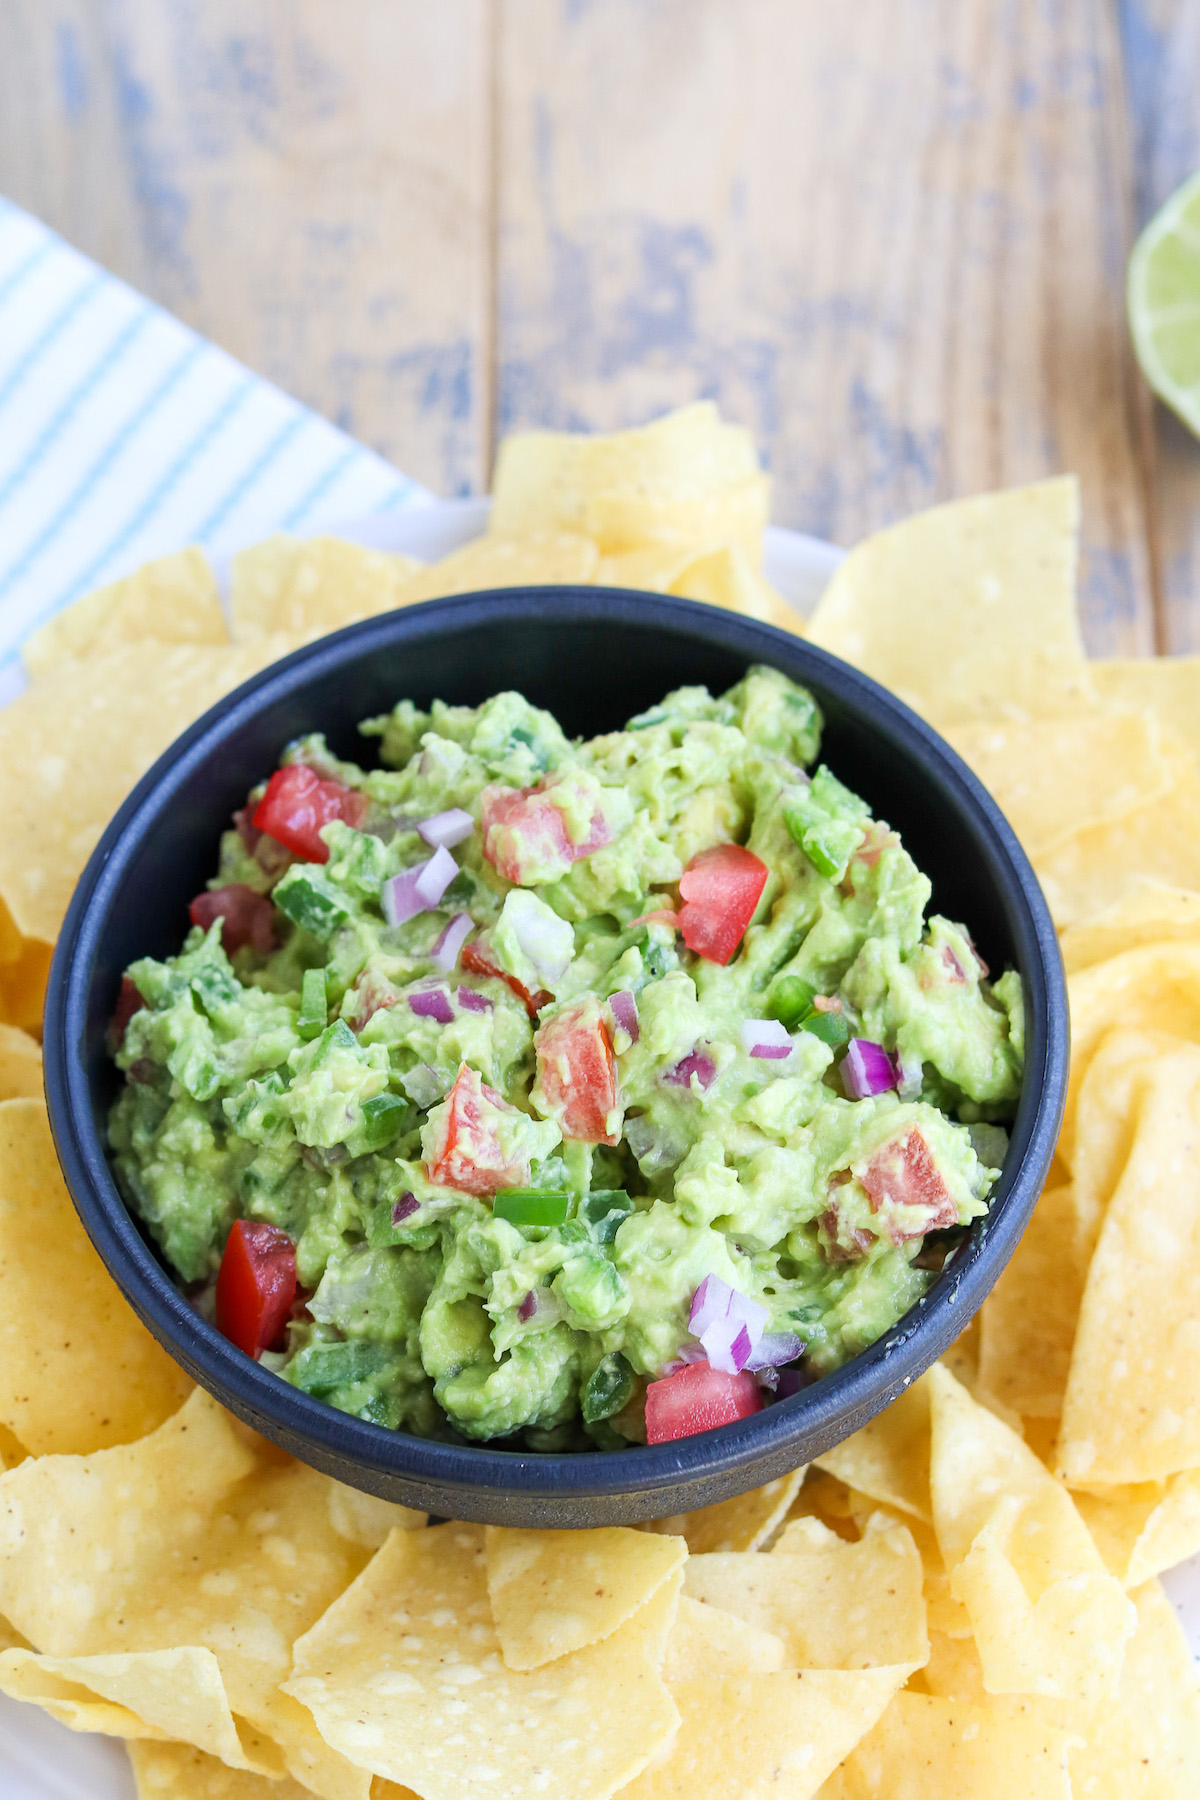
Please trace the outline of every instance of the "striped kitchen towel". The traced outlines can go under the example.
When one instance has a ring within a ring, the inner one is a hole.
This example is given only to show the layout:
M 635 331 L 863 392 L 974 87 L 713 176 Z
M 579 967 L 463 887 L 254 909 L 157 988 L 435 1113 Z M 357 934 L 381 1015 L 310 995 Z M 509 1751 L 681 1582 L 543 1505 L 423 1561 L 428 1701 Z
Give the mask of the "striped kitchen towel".
M 32 629 L 70 601 L 154 557 L 196 542 L 219 557 L 276 530 L 315 531 L 342 521 L 430 500 L 429 492 L 68 246 L 40 222 L 0 196 L 0 703 L 22 684 L 16 648 Z

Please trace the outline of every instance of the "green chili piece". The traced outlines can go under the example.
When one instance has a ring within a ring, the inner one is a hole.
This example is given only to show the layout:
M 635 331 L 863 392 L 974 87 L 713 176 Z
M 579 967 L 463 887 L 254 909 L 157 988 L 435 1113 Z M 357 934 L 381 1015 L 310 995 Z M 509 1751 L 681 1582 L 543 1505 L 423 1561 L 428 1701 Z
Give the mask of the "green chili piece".
M 571 1196 L 563 1191 L 543 1189 L 502 1189 L 495 1194 L 493 1205 L 493 1215 L 517 1226 L 553 1227 L 561 1224 L 567 1219 Z

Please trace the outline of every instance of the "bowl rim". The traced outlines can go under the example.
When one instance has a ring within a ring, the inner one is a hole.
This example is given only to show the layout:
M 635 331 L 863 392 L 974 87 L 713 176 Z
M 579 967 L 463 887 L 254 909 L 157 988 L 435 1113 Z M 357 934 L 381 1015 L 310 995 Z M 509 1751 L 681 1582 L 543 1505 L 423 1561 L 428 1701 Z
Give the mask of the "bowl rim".
M 685 1488 L 718 1500 L 795 1466 L 849 1436 L 924 1372 L 968 1322 L 1010 1258 L 1037 1199 L 1054 1150 L 1066 1097 L 1069 1037 L 1065 981 L 1055 928 L 1034 871 L 995 801 L 947 742 L 889 690 L 806 639 L 701 603 L 627 589 L 524 585 L 433 600 L 347 626 L 267 666 L 210 708 L 170 745 L 135 786 L 106 827 L 76 886 L 54 951 L 45 1005 L 44 1080 L 51 1130 L 68 1191 L 93 1244 L 140 1319 L 198 1383 L 267 1437 L 303 1442 L 300 1455 L 366 1487 L 457 1517 L 499 1518 L 513 1495 L 564 1526 L 587 1501 L 609 1503 L 605 1517 L 654 1517 L 655 1497 Z M 293 1387 L 237 1350 L 189 1305 L 154 1254 L 116 1186 L 96 1123 L 83 1051 L 92 971 L 113 897 L 136 844 L 219 744 L 265 707 L 378 649 L 469 631 L 473 623 L 596 624 L 672 632 L 810 681 L 900 739 L 976 822 L 978 843 L 1013 935 L 1026 1000 L 1026 1066 L 1012 1137 L 1025 1148 L 996 1184 L 988 1214 L 973 1224 L 963 1247 L 924 1298 L 874 1344 L 798 1394 L 733 1424 L 670 1443 L 595 1454 L 530 1452 L 425 1440 L 355 1418 Z

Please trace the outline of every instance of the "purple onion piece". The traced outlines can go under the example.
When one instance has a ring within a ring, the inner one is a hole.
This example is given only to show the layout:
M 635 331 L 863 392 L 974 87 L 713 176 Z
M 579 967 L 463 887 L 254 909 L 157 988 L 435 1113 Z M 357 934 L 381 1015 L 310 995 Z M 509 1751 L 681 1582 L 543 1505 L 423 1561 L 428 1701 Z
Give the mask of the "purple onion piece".
M 452 918 L 438 938 L 431 951 L 431 962 L 443 973 L 449 973 L 457 962 L 462 946 L 474 925 L 469 914 L 461 911 Z
M 453 1022 L 454 1014 L 448 993 L 444 988 L 424 989 L 407 996 L 409 1007 L 416 1016 L 431 1019 L 440 1024 L 447 1025 Z
M 793 1045 L 786 1028 L 777 1020 L 751 1019 L 741 1022 L 740 1034 L 743 1047 L 751 1057 L 777 1060 L 785 1058 L 791 1054 Z
M 523 1323 L 527 1322 L 532 1318 L 539 1308 L 539 1302 L 537 1289 L 527 1292 L 518 1309 L 518 1320 Z
M 899 1076 L 895 1061 L 883 1047 L 874 1041 L 855 1038 L 851 1040 L 841 1066 L 841 1074 L 843 1085 L 849 1097 L 855 1099 L 864 1099 L 896 1087 Z
M 460 808 L 452 808 L 420 821 L 415 826 L 422 839 L 432 847 L 448 850 L 466 839 L 474 828 L 471 814 Z
M 778 1386 L 780 1377 L 778 1370 L 772 1366 L 767 1366 L 761 1369 L 753 1371 L 755 1373 L 760 1386 L 773 1392 Z
M 802 1353 L 805 1347 L 804 1342 L 793 1333 L 768 1333 L 761 1337 L 744 1366 L 754 1371 L 772 1367 L 778 1367 L 796 1360 Z
M 682 1087 L 690 1087 L 692 1076 L 695 1076 L 701 1089 L 708 1089 L 716 1075 L 716 1066 L 712 1059 L 701 1051 L 694 1051 L 664 1073 L 662 1078 L 665 1083 Z
M 391 1222 L 393 1226 L 397 1226 L 419 1209 L 420 1203 L 411 1192 L 407 1192 L 394 1203 L 391 1214 Z
M 384 883 L 381 893 L 381 906 L 388 923 L 393 926 L 401 926 L 428 909 L 429 903 L 419 894 L 417 885 L 428 864 L 422 863 L 401 872 Z
M 458 1004 L 465 1010 L 477 1013 L 493 1010 L 493 1002 L 475 990 L 466 986 L 459 986 L 457 993 Z
M 640 1035 L 640 1028 L 635 995 L 630 990 L 622 990 L 610 996 L 609 1003 L 615 1023 L 628 1035 L 633 1043 L 637 1043 Z
M 700 1337 L 708 1326 L 727 1315 L 733 1291 L 731 1287 L 720 1278 L 713 1275 L 705 1277 L 694 1292 L 689 1313 L 689 1328 L 695 1336 Z
M 745 1321 L 735 1315 L 731 1314 L 709 1325 L 702 1335 L 701 1341 L 711 1365 L 722 1372 L 737 1373 L 744 1368 L 752 1353 L 753 1347 L 750 1331 Z
M 755 1058 L 767 1060 L 784 1060 L 792 1053 L 792 1046 L 783 1047 L 778 1045 L 757 1044 L 751 1048 L 749 1054 Z
M 415 884 L 415 891 L 427 908 L 432 908 L 439 904 L 445 891 L 458 873 L 458 866 L 449 851 L 439 847 L 423 866 Z

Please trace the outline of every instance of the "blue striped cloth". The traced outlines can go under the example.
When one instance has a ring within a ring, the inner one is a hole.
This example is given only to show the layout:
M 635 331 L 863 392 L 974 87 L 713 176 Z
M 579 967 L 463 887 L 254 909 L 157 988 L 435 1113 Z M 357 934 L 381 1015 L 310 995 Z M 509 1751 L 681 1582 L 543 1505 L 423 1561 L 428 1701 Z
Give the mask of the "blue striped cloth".
M 22 684 L 16 647 L 34 627 L 81 595 L 156 556 L 196 542 L 218 557 L 280 529 L 308 533 L 353 518 L 430 500 L 426 490 L 78 253 L 32 216 L 0 197 L 0 702 Z

